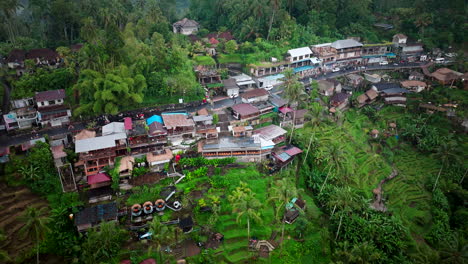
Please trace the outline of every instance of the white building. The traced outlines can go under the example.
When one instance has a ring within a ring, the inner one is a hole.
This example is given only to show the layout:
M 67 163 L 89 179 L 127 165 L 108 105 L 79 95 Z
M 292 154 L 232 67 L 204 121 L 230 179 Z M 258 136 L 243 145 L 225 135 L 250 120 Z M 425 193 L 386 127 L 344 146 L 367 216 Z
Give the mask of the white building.
M 176 33 L 186 35 L 196 34 L 196 33 L 199 29 L 199 23 L 196 22 L 196 21 L 185 18 L 181 20 L 174 23 L 173 26 L 173 32 Z
M 290 55 L 285 59 L 291 63 L 296 62 L 307 59 L 311 58 L 312 54 L 312 50 L 308 47 L 303 47 L 299 48 L 288 50 L 287 54 Z

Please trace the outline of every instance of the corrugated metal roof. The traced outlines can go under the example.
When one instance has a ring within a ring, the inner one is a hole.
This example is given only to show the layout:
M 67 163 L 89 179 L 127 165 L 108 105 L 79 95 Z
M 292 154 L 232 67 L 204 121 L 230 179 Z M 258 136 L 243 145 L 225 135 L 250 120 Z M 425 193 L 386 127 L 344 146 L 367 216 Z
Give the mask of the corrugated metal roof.
M 293 57 L 303 56 L 307 54 L 312 54 L 312 52 L 310 48 L 308 47 L 302 47 L 300 48 L 292 49 L 287 52 L 289 54 Z
M 346 39 L 344 40 L 338 40 L 332 43 L 331 46 L 336 49 L 342 49 L 346 48 L 359 47 L 363 46 L 363 44 L 353 39 Z
M 121 133 L 125 133 L 125 126 L 123 122 L 112 122 L 102 127 L 102 134 L 103 136 L 112 134 Z
M 118 134 L 113 134 L 104 136 L 85 139 L 81 140 L 77 140 L 75 143 L 75 152 L 78 153 L 87 152 L 95 150 L 108 148 L 115 147 L 116 145 L 116 140 L 127 138 L 125 133 L 116 133 Z
M 193 120 L 196 122 L 210 121 L 214 119 L 213 118 L 212 115 L 201 115 L 197 116 L 193 116 Z
M 258 134 L 262 135 L 264 139 L 269 140 L 271 140 L 279 136 L 285 135 L 287 132 L 287 131 L 280 127 L 275 125 L 270 125 L 265 127 L 264 127 L 254 130 L 254 134 Z

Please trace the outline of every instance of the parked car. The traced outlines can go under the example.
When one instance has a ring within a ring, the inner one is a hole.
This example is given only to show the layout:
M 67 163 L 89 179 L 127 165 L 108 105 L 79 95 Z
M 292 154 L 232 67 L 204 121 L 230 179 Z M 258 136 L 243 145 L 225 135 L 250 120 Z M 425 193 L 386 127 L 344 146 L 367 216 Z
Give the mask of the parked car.
M 440 64 L 445 62 L 445 58 L 437 58 L 435 59 L 435 63 L 436 63 Z
M 268 91 L 269 91 L 273 89 L 273 85 L 267 85 L 267 87 L 266 85 L 264 89 Z
M 338 68 L 334 68 L 333 67 L 332 72 L 339 72 L 340 70 L 340 68 L 336 67 Z
M 388 61 L 381 61 L 380 60 L 379 65 L 388 65 Z

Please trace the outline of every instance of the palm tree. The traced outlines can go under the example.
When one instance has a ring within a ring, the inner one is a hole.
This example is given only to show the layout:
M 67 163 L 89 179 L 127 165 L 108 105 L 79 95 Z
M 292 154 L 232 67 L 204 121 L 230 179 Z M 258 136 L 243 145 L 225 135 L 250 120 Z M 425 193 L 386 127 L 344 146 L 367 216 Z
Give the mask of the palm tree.
M 36 244 L 37 250 L 36 259 L 36 263 L 39 263 L 39 242 L 43 240 L 48 232 L 50 231 L 49 227 L 46 225 L 52 220 L 45 215 L 47 208 L 44 207 L 39 209 L 34 207 L 28 207 L 23 215 L 18 219 L 25 224 L 20 230 L 19 234 L 24 237 L 27 237 Z
M 241 218 L 245 216 L 247 220 L 247 224 L 248 240 L 250 240 L 250 219 L 258 223 L 262 222 L 259 211 L 261 209 L 262 205 L 259 200 L 255 198 L 255 194 L 248 188 L 243 188 L 237 187 L 233 194 L 228 197 L 228 199 L 232 205 L 234 213 L 237 213 L 236 221 L 239 223 Z
M 30 166 L 23 166 L 19 168 L 19 171 L 20 173 L 23 177 L 24 178 L 28 180 L 33 180 L 37 178 L 38 177 L 38 173 L 39 169 L 33 165 L 28 165 Z
M 162 245 L 166 243 L 172 239 L 172 232 L 170 232 L 168 227 L 165 225 L 161 224 L 161 223 L 158 218 L 153 218 L 153 219 L 150 223 L 150 231 L 152 234 L 151 239 L 152 237 L 152 243 L 156 245 L 159 258 L 159 263 L 162 263 L 162 254 L 161 249 Z
M 283 72 L 284 76 L 283 81 L 284 79 L 284 89 L 285 87 L 284 94 L 285 97 L 288 101 L 290 107 L 292 104 L 296 104 L 298 103 L 304 99 L 304 87 L 303 83 L 299 82 L 297 77 L 294 73 L 292 69 L 287 69 L 287 70 Z M 293 136 L 295 125 L 295 116 L 296 112 L 294 110 L 293 114 L 292 127 L 291 135 L 289 141 L 290 144 Z
M 328 145 L 328 157 L 329 164 L 327 165 L 329 169 L 323 184 L 321 188 L 320 189 L 319 194 L 321 193 L 327 181 L 330 174 L 332 168 L 334 168 L 336 173 L 340 173 L 347 174 L 346 167 L 345 163 L 347 162 L 345 155 L 346 155 L 346 151 L 344 149 L 343 145 L 339 145 L 338 143 L 335 143 Z
M 278 9 L 279 5 L 279 0 L 271 0 L 270 3 L 272 6 L 272 14 L 270 18 L 268 31 L 266 40 L 268 41 L 269 40 L 272 27 L 272 26 L 274 22 L 275 15 Z
M 337 250 L 335 254 L 337 258 L 345 263 L 353 263 L 360 264 L 377 263 L 382 258 L 382 254 L 374 245 L 367 242 L 362 243 L 351 246 L 348 241 L 342 242 L 344 243 L 339 243 L 341 248 L 341 249 Z
M 269 200 L 279 202 L 279 206 L 277 208 L 278 212 L 275 214 L 279 217 L 279 211 L 284 209 L 287 203 L 293 198 L 298 196 L 298 191 L 295 186 L 293 182 L 287 177 L 285 177 L 275 182 L 271 190 L 271 194 Z M 285 218 L 285 213 L 282 220 L 282 227 L 281 246 L 284 240 Z
M 361 207 L 362 205 L 359 200 L 361 198 L 348 186 L 342 187 L 335 188 L 334 192 L 330 195 L 329 206 L 334 208 L 332 215 L 335 211 L 335 209 L 340 209 L 340 218 L 338 228 L 336 233 L 335 240 L 337 240 L 340 230 L 344 214 L 351 212 L 355 209 Z
M 462 233 L 458 231 L 452 234 L 449 239 L 446 240 L 440 250 L 441 263 L 466 263 L 468 260 L 468 245 Z
M 442 142 L 437 149 L 436 153 L 432 154 L 434 158 L 440 161 L 441 165 L 440 169 L 437 176 L 434 186 L 432 191 L 434 192 L 436 188 L 441 174 L 444 167 L 445 166 L 446 166 L 451 162 L 456 162 L 459 158 L 458 152 L 456 148 L 457 146 L 455 142 L 449 140 Z

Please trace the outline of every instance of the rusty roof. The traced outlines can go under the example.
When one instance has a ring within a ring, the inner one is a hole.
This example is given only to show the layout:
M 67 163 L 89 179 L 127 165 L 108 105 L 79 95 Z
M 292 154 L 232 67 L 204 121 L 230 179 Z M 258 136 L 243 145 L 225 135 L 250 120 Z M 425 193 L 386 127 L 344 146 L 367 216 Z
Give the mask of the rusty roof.
M 91 130 L 83 129 L 83 130 L 79 132 L 79 133 L 75 135 L 75 140 L 81 140 L 89 138 L 94 138 L 96 136 L 96 132 Z
M 131 156 L 124 156 L 126 157 L 122 157 L 120 161 L 119 172 L 121 172 L 127 170 L 131 170 L 133 169 L 133 165 L 135 162 L 135 158 Z
M 65 90 L 63 89 L 60 89 L 56 90 L 52 90 L 41 92 L 37 92 L 34 97 L 37 102 L 49 101 L 53 100 L 64 99 L 65 97 Z
M 406 88 L 413 87 L 421 86 L 423 87 L 427 87 L 427 84 L 425 82 L 414 80 L 406 80 L 408 81 L 403 81 L 399 84 L 402 84 L 400 85 Z
M 154 162 L 163 161 L 172 159 L 173 155 L 172 151 L 169 149 L 165 149 L 164 152 L 165 150 L 164 154 L 156 155 L 158 154 L 148 153 L 146 156 L 147 161 L 151 163 Z
M 59 146 L 55 146 L 51 147 L 51 149 L 53 156 L 54 159 L 59 159 L 67 156 L 67 155 L 64 151 L 64 146 L 62 145 L 57 145 Z
M 241 115 L 244 115 L 259 114 L 259 110 L 257 108 L 250 104 L 246 103 L 241 103 L 243 104 L 239 104 L 232 106 L 232 109 L 236 112 Z
M 265 89 L 261 88 L 257 89 L 254 89 L 246 92 L 242 94 L 241 95 L 242 98 L 247 99 L 253 98 L 256 97 L 264 96 L 270 94 Z
M 193 119 L 189 118 L 187 114 L 179 113 L 170 113 L 164 114 L 163 112 L 162 117 L 166 128 L 170 129 L 178 127 L 186 127 L 195 126 Z

